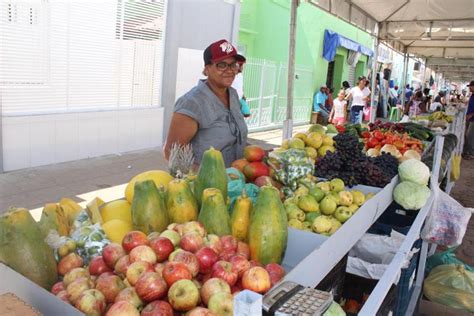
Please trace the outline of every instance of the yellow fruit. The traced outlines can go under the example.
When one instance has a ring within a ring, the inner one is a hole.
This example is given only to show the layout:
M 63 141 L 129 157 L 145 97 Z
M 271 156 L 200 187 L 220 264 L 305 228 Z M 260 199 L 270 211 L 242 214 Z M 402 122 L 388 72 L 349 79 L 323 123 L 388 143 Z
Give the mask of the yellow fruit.
M 133 199 L 135 182 L 140 181 L 149 180 L 153 180 L 158 188 L 161 184 L 167 189 L 167 185 L 173 178 L 169 173 L 161 170 L 150 170 L 152 171 L 147 171 L 137 175 L 131 179 L 127 186 L 125 190 L 125 196 L 128 202 L 131 203 Z
M 128 201 L 123 199 L 118 199 L 120 200 L 115 200 L 107 203 L 103 205 L 100 209 L 101 215 L 103 222 L 107 222 L 114 219 L 118 219 L 130 223 L 132 223 L 131 209 L 131 205 Z
M 102 225 L 102 228 L 110 241 L 121 244 L 122 241 L 125 235 L 129 232 L 133 230 L 132 224 L 118 219 L 112 219 Z
M 317 157 L 317 150 L 315 148 L 311 147 L 306 147 L 305 150 L 307 156 L 313 159 L 316 159 Z
M 304 133 L 298 133 L 293 136 L 296 138 L 298 138 L 304 141 L 306 140 L 307 135 Z
M 302 149 L 304 149 L 305 145 L 305 143 L 302 139 L 298 138 L 291 138 L 288 143 L 289 148 Z
M 332 137 L 327 135 L 324 135 L 322 138 L 322 145 L 325 146 L 325 145 L 328 146 L 332 146 L 334 145 L 334 141 Z
M 334 152 L 335 150 L 335 148 L 331 146 L 328 146 L 325 145 L 321 146 L 318 150 L 318 156 L 325 156 L 327 152 L 327 151 Z
M 323 138 L 321 134 L 316 132 L 313 132 L 308 134 L 305 141 L 306 145 L 307 145 L 313 148 L 317 149 L 322 146 Z
M 283 149 L 288 149 L 288 145 L 289 141 L 288 139 L 284 140 L 283 141 L 281 147 Z

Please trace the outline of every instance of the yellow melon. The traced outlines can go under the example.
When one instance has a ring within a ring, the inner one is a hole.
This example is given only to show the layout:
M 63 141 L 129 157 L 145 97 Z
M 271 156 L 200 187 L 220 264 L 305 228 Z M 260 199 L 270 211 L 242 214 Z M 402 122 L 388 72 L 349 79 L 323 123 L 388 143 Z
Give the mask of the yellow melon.
M 118 219 L 113 219 L 103 224 L 102 223 L 102 228 L 110 241 L 121 244 L 124 237 L 127 233 L 133 230 L 132 224 Z
M 173 178 L 169 173 L 161 170 L 150 170 L 152 171 L 147 171 L 137 175 L 131 179 L 126 187 L 125 192 L 125 197 L 129 203 L 132 203 L 134 192 L 134 186 L 137 181 L 153 180 L 158 188 L 161 185 L 167 187 L 167 185 Z
M 100 211 L 103 222 L 107 222 L 113 219 L 117 219 L 125 221 L 132 224 L 131 208 L 131 204 L 127 200 L 123 199 L 118 199 L 120 200 L 115 200 L 107 203 L 101 206 Z

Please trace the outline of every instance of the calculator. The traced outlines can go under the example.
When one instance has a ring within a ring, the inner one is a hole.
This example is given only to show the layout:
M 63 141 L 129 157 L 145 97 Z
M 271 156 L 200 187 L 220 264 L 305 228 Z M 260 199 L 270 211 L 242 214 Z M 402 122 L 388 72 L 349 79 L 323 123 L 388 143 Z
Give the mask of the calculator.
M 326 292 L 311 288 L 302 286 L 296 283 L 289 281 L 284 281 L 269 291 L 263 298 L 263 308 L 266 315 L 284 316 L 285 315 L 312 316 L 322 315 L 329 307 L 333 301 L 333 297 L 331 293 Z

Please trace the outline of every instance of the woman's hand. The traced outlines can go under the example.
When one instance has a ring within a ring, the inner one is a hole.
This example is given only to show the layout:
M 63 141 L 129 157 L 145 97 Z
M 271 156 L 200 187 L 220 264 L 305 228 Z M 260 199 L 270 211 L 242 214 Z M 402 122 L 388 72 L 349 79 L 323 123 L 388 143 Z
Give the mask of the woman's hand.
M 164 146 L 164 156 L 167 161 L 170 153 L 171 146 L 175 143 L 183 145 L 188 144 L 196 134 L 198 129 L 198 123 L 192 118 L 186 115 L 179 113 L 174 113 L 172 117 L 167 138 L 166 142 Z

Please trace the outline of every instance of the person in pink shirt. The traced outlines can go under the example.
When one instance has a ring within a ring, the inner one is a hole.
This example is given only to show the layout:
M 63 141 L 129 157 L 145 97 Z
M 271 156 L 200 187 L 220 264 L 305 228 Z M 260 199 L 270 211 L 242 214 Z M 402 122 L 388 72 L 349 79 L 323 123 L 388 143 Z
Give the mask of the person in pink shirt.
M 336 125 L 343 125 L 346 121 L 347 112 L 346 108 L 347 102 L 348 101 L 344 100 L 345 96 L 345 92 L 344 90 L 340 90 L 337 97 L 333 102 L 333 106 L 329 115 L 329 122 L 331 122 Z

